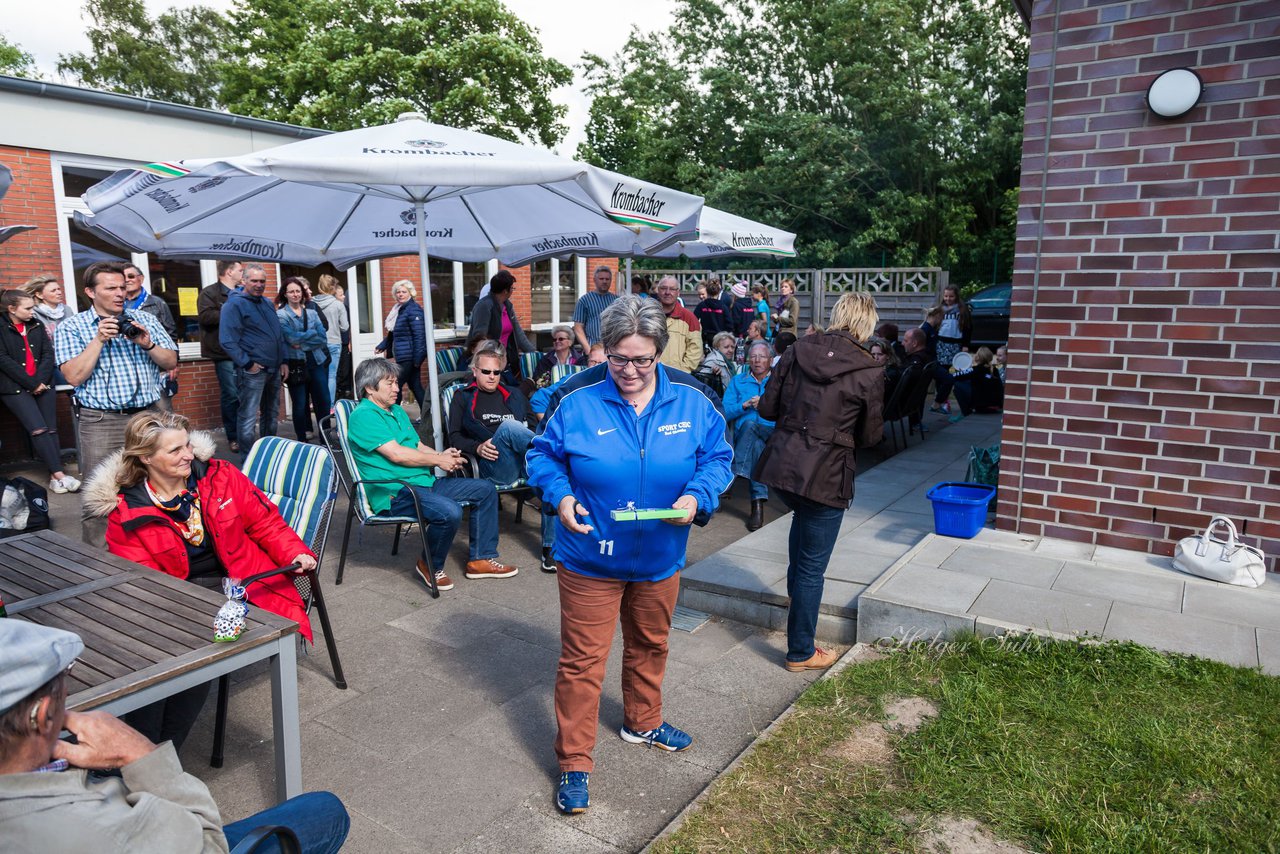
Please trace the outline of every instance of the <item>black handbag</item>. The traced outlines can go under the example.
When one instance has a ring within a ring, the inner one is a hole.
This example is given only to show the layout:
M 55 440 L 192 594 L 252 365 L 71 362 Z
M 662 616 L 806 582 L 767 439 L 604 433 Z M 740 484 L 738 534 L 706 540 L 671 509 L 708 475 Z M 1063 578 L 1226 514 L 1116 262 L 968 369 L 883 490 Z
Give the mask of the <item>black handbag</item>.
M 285 385 L 288 387 L 294 387 L 305 384 L 306 380 L 307 364 L 305 360 L 291 360 L 287 363 L 288 371 L 285 378 Z

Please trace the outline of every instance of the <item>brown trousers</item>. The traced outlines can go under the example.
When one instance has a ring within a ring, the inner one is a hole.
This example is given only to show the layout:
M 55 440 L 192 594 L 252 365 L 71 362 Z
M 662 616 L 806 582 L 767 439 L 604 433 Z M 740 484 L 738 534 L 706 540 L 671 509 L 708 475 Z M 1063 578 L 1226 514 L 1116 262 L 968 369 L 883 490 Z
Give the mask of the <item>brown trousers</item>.
M 623 637 L 622 687 L 625 725 L 637 732 L 656 728 L 663 722 L 661 686 L 665 671 L 671 622 L 679 588 L 679 573 L 659 582 L 629 582 L 588 577 L 563 568 L 557 575 L 560 595 L 562 648 L 555 685 L 555 708 L 558 728 L 555 749 L 561 771 L 593 771 L 592 753 L 596 740 L 601 691 L 614 632 L 620 617 Z

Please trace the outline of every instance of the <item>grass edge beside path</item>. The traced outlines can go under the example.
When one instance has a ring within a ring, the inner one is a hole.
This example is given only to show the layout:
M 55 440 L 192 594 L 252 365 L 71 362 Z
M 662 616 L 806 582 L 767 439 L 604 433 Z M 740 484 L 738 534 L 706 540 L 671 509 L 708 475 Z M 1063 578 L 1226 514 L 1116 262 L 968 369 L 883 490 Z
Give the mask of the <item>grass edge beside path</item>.
M 1000 839 L 1038 851 L 1280 851 L 1280 678 L 1207 660 L 1162 653 L 1131 643 L 1044 640 L 1030 635 L 1002 639 L 967 637 L 943 644 L 919 644 L 867 659 L 811 686 L 787 717 L 779 721 L 694 804 L 674 831 L 652 843 L 653 852 L 764 851 L 928 851 L 938 824 L 948 818 L 974 818 Z M 937 717 L 898 732 L 885 708 L 901 711 L 903 698 L 921 698 L 936 707 Z

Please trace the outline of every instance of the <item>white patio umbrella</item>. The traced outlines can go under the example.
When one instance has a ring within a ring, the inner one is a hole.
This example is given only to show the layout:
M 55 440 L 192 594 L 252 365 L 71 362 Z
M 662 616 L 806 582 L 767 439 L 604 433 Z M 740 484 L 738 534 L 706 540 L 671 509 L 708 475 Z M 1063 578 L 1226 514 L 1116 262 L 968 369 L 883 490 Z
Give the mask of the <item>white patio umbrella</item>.
M 726 256 L 764 256 L 790 258 L 795 256 L 794 243 L 797 235 L 708 206 L 704 206 L 699 216 L 697 235 L 690 237 L 659 231 L 646 229 L 639 241 L 644 253 L 635 257 L 650 257 L 673 258 L 683 256 L 693 259 Z
M 483 261 L 495 258 L 514 267 L 541 257 L 578 252 L 600 255 L 631 252 L 641 228 L 692 236 L 702 198 L 623 176 L 541 150 L 476 133 L 432 124 L 412 113 L 395 123 L 332 134 L 233 158 L 153 164 L 142 170 L 119 172 L 84 193 L 90 214 L 76 213 L 78 225 L 118 245 L 167 257 L 253 259 L 313 266 L 327 261 L 342 269 L 370 259 L 417 253 L 425 290 L 429 254 L 457 261 Z M 435 447 L 443 447 L 436 360 L 427 359 Z M 431 301 L 423 299 L 427 342 L 434 345 Z
M 12 170 L 6 165 L 0 163 L 0 200 L 4 197 L 12 183 Z
M 37 229 L 35 225 L 12 225 L 0 227 L 0 243 L 3 243 L 12 237 L 22 233 Z M 12 183 L 12 170 L 6 165 L 0 164 L 0 200 L 4 197 Z

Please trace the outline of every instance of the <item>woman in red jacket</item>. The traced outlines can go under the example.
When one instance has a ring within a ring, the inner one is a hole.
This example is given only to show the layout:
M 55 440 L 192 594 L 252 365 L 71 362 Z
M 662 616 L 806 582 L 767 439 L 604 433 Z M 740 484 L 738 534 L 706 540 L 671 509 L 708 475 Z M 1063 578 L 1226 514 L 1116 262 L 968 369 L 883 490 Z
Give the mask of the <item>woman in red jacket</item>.
M 214 443 L 207 433 L 190 433 L 188 419 L 172 412 L 147 411 L 132 417 L 126 429 L 124 447 L 96 469 L 85 489 L 86 513 L 107 517 L 107 544 L 109 552 L 176 577 L 219 590 L 230 569 L 238 579 L 297 562 L 302 572 L 316 567 L 316 558 L 262 492 L 233 464 L 212 458 Z M 170 739 L 180 748 L 208 694 L 207 683 L 129 714 L 127 721 L 157 743 Z M 313 636 L 301 599 L 287 574 L 257 582 L 246 591 L 249 602 L 299 623 L 299 630 L 308 641 Z

